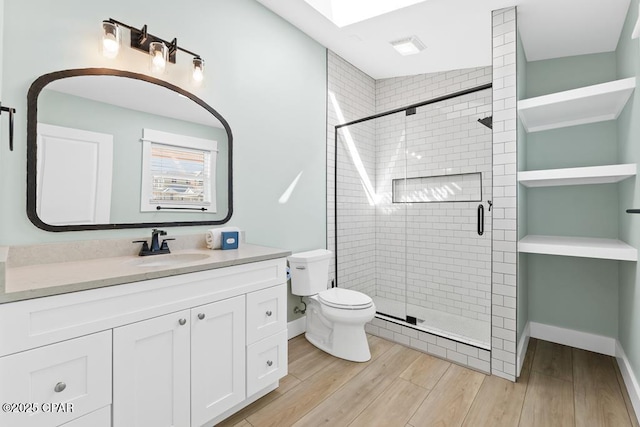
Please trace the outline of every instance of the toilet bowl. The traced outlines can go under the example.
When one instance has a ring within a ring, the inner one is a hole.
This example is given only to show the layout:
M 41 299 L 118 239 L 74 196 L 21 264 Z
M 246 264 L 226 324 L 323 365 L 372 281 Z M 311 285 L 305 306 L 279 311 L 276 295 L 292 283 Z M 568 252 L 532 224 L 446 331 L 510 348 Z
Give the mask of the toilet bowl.
M 329 260 L 331 256 L 331 251 L 322 249 L 294 254 L 288 258 L 291 271 L 291 285 L 293 294 L 305 297 L 307 301 L 305 338 L 312 344 L 331 355 L 351 361 L 362 362 L 370 360 L 371 356 L 364 328 L 365 324 L 373 319 L 375 312 L 375 305 L 370 297 L 360 292 L 336 287 L 327 289 Z

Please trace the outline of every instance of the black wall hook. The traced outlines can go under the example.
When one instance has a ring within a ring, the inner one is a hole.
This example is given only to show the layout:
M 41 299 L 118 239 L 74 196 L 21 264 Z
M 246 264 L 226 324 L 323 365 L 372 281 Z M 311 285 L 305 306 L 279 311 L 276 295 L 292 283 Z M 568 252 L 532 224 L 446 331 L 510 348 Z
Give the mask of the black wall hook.
M 14 137 L 13 139 L 14 131 L 14 116 L 16 112 L 15 108 L 1 106 L 1 102 L 0 105 L 0 114 L 3 112 L 8 112 L 9 114 L 9 147 L 10 151 L 13 151 L 13 143 Z

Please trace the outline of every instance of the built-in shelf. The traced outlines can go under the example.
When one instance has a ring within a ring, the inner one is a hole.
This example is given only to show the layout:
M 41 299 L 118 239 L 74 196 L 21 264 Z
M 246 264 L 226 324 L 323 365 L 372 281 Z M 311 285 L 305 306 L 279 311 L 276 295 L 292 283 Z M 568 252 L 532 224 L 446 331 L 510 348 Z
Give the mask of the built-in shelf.
M 544 187 L 574 185 L 599 184 L 615 183 L 636 175 L 636 164 L 623 164 L 621 165 L 611 165 L 586 167 L 525 171 L 518 172 L 518 181 L 526 187 Z
M 529 253 L 553 255 L 594 258 L 629 261 L 637 261 L 637 249 L 630 246 L 624 242 L 616 239 L 589 238 L 583 237 L 546 236 L 539 235 L 527 235 L 518 242 L 518 251 L 522 253 Z
M 518 114 L 527 132 L 534 132 L 616 119 L 624 107 L 635 87 L 636 81 L 635 77 L 623 79 L 605 83 L 551 94 L 518 101 Z

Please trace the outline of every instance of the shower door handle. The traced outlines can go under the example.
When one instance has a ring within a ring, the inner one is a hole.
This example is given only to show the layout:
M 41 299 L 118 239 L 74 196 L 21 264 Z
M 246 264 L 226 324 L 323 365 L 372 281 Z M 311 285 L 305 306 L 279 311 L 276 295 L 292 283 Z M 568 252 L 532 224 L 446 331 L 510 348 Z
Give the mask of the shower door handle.
M 482 236 L 484 233 L 484 208 L 483 204 L 479 204 L 477 210 L 477 231 L 478 235 Z

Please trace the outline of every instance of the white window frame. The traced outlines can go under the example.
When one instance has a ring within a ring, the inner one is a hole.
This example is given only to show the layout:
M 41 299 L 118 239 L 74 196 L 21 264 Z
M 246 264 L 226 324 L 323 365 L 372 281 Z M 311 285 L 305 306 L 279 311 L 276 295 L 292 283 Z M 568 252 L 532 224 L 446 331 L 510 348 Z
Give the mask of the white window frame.
M 208 151 L 210 163 L 209 166 L 210 174 L 208 182 L 205 183 L 205 198 L 207 210 L 203 213 L 217 213 L 216 200 L 216 175 L 217 141 L 183 135 L 176 134 L 144 128 L 142 140 L 142 168 L 141 191 L 141 212 L 157 212 L 157 206 L 162 203 L 152 201 L 153 180 L 151 170 L 151 166 L 152 144 L 154 143 L 196 150 Z M 194 207 L 191 203 L 182 205 L 173 203 L 163 206 L 162 211 L 187 212 L 203 212 L 198 210 L 171 209 L 171 207 L 177 208 Z

